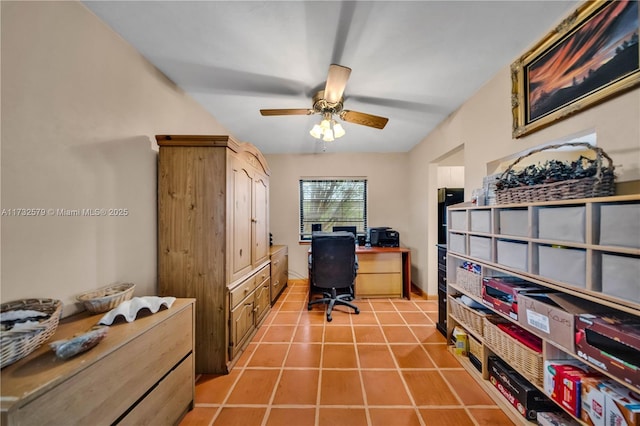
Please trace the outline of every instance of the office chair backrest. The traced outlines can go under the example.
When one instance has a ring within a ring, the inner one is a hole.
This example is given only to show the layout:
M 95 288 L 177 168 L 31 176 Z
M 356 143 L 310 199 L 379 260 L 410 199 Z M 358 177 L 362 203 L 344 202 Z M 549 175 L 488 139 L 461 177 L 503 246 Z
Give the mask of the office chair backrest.
M 326 288 L 347 288 L 353 285 L 356 273 L 355 266 L 355 238 L 353 234 L 348 232 L 315 232 L 312 238 L 312 269 L 313 285 L 317 287 Z

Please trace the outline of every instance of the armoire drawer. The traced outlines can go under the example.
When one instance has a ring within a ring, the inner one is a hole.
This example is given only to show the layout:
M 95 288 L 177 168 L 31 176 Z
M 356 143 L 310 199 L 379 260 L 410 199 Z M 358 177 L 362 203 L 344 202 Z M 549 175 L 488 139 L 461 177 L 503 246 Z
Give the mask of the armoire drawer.
M 256 285 L 256 276 L 254 275 L 249 278 L 238 285 L 234 288 L 230 290 L 230 304 L 232 310 L 245 298 L 255 289 Z

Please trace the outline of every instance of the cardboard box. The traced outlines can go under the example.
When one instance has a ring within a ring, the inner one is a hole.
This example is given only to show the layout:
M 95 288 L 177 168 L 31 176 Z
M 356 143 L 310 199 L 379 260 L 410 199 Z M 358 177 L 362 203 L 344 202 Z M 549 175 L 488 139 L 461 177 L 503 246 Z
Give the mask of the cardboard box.
M 602 380 L 597 377 L 587 377 L 582 379 L 581 386 L 581 420 L 591 426 L 606 426 L 605 419 L 605 393 L 601 391 L 600 387 Z
M 513 277 L 487 277 L 483 279 L 482 292 L 482 300 L 484 304 L 516 320 L 518 319 L 518 294 L 525 292 L 539 292 L 544 290 L 539 287 L 519 278 Z
M 458 327 L 455 327 L 452 334 L 455 341 L 455 353 L 459 355 L 466 356 L 468 355 L 469 347 L 468 336 L 466 332 L 462 329 Z
M 499 212 L 499 234 L 506 235 L 528 237 L 530 228 L 529 229 L 528 213 L 528 209 L 501 209 Z
M 558 403 L 570 413 L 576 417 L 580 417 L 581 411 L 581 382 L 584 377 L 597 377 L 601 379 L 605 377 L 589 370 L 585 364 L 577 360 L 546 360 L 544 363 L 544 388 L 545 392 L 550 398 Z
M 585 239 L 586 225 L 585 227 L 586 210 L 584 206 L 578 206 L 574 207 L 540 207 L 538 210 L 538 238 L 556 241 L 567 241 L 584 243 Z
M 629 314 L 620 313 L 616 314 L 582 314 L 576 317 L 576 333 L 575 342 L 577 355 L 601 368 L 609 374 L 631 385 L 640 391 L 640 318 Z
M 605 381 L 600 386 L 600 390 L 605 394 L 605 426 L 636 426 L 640 425 L 640 396 L 626 387 L 616 382 L 610 381 Z
M 488 359 L 488 366 L 489 380 L 500 392 L 517 410 L 523 417 L 529 420 L 535 420 L 537 411 L 542 410 L 546 411 L 551 410 L 558 410 L 554 403 L 506 363 L 496 356 L 490 356 Z
M 574 330 L 575 326 L 575 316 L 584 313 L 598 313 L 611 312 L 612 309 L 568 294 L 552 293 L 522 293 L 518 295 L 518 322 L 520 326 L 541 336 L 557 344 L 575 354 Z
M 572 418 L 568 414 L 561 412 L 537 412 L 537 419 L 538 425 L 543 426 L 581 426 L 578 422 Z

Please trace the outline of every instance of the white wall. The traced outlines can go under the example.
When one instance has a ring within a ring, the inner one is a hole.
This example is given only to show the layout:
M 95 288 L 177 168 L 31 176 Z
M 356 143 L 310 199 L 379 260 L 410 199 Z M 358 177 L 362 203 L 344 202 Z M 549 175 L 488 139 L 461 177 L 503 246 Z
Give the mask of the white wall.
M 274 244 L 286 244 L 289 248 L 289 266 L 290 278 L 307 278 L 307 253 L 309 244 L 299 244 L 299 179 L 305 177 L 363 177 L 368 179 L 368 222 L 370 227 L 383 226 L 390 226 L 399 232 L 401 245 L 406 246 L 403 241 L 411 231 L 408 225 L 408 182 L 407 153 L 383 154 L 343 154 L 324 153 L 303 155 L 264 155 L 272 172 L 270 179 L 270 226 Z
M 435 204 L 429 204 L 424 197 L 426 193 L 429 200 L 434 199 L 437 175 L 424 166 L 435 162 L 447 152 L 454 152 L 460 145 L 464 144 L 465 193 L 470 194 L 473 189 L 481 187 L 488 163 L 524 150 L 553 141 L 563 140 L 572 135 L 582 134 L 591 129 L 596 132 L 598 145 L 614 159 L 618 181 L 628 181 L 640 179 L 640 88 L 635 89 L 522 138 L 512 140 L 511 133 L 512 119 L 510 97 L 511 83 L 509 66 L 505 66 L 456 112 L 452 115 L 410 152 L 409 158 L 411 174 L 410 205 L 410 236 L 417 238 L 407 242 L 416 248 L 412 256 L 413 267 L 422 272 L 414 275 L 414 281 L 431 295 L 437 294 L 437 267 L 436 234 L 437 210 Z
M 2 242 L 1 298 L 3 302 L 29 297 L 58 298 L 64 302 L 64 316 L 75 312 L 74 294 L 119 282 L 135 282 L 137 295 L 156 294 L 156 167 L 155 134 L 179 133 L 228 134 L 227 130 L 204 110 L 169 81 L 137 52 L 82 5 L 75 2 L 6 2 L 1 3 L 2 59 L 2 180 L 1 209 L 35 208 L 40 209 L 127 209 L 127 216 L 76 217 L 52 214 L 36 217 L 2 216 Z

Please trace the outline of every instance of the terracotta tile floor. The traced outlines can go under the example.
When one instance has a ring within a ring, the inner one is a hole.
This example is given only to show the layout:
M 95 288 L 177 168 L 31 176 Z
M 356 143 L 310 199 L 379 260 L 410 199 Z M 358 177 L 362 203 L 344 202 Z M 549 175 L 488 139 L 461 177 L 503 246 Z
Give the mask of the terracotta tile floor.
M 414 297 L 411 301 L 396 299 L 359 299 L 355 301 L 362 313 L 356 315 L 345 307 L 335 308 L 332 323 L 326 322 L 323 305 L 317 305 L 309 312 L 306 307 L 307 290 L 306 281 L 293 281 L 282 294 L 257 333 L 229 375 L 202 375 L 197 377 L 195 408 L 185 416 L 180 425 L 251 426 L 358 426 L 362 425 L 399 426 L 446 426 L 483 425 L 500 426 L 513 424 L 491 399 L 447 350 L 444 337 L 436 330 L 433 319 L 437 317 L 437 302 Z

